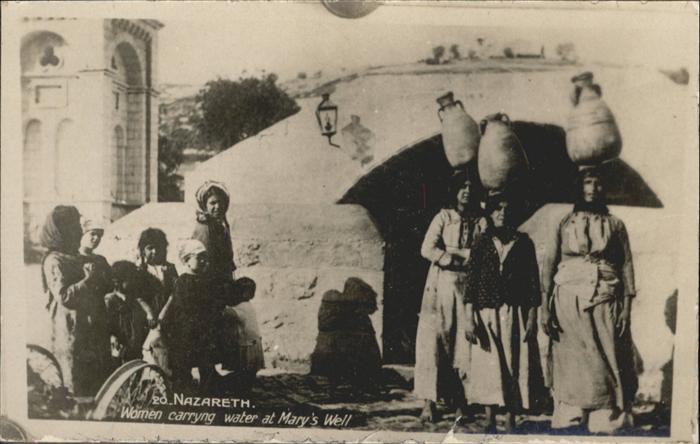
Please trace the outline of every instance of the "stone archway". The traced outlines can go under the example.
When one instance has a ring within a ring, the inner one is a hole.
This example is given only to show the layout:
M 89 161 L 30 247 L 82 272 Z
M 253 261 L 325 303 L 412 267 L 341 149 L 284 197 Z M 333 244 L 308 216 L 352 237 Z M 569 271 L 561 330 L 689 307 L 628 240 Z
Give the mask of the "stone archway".
M 445 156 L 440 134 L 436 134 L 403 149 L 358 180 L 338 202 L 342 204 L 358 204 L 364 206 L 372 216 L 386 244 L 384 268 L 383 358 L 385 363 L 413 363 L 415 358 L 415 336 L 423 289 L 429 263 L 420 256 L 420 247 L 426 230 L 433 217 L 449 200 L 448 192 L 449 182 L 453 171 Z M 518 223 L 524 222 L 546 203 L 559 203 L 572 202 L 577 168 L 567 156 L 564 130 L 556 125 L 517 121 L 512 125 L 524 148 L 530 164 L 531 173 L 528 181 L 520 184 L 515 196 L 518 201 L 528 203 L 517 207 L 516 216 Z M 661 202 L 639 174 L 620 159 L 608 163 L 605 167 L 608 179 L 609 200 L 610 204 L 659 208 Z
M 423 287 L 429 264 L 419 256 L 424 233 L 432 218 L 444 204 L 449 180 L 452 170 L 445 156 L 440 135 L 435 135 L 404 149 L 360 179 L 341 199 L 339 203 L 360 204 L 368 210 L 375 222 L 385 242 L 384 279 L 383 346 L 383 362 L 388 363 L 414 363 L 415 337 Z

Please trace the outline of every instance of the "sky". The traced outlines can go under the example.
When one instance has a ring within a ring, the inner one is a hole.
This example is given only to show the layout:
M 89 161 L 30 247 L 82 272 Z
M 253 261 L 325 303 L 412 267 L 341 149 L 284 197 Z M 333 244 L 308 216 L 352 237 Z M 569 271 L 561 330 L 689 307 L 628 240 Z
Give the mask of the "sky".
M 548 51 L 558 43 L 570 41 L 575 43 L 579 57 L 584 61 L 642 64 L 655 68 L 695 67 L 697 58 L 690 58 L 688 48 L 677 42 L 687 41 L 689 10 L 681 4 L 663 7 L 617 5 L 583 9 L 559 5 L 555 8 L 524 8 L 504 7 L 499 3 L 486 7 L 431 6 L 385 4 L 366 17 L 358 19 L 342 19 L 332 15 L 319 3 L 220 3 L 215 8 L 171 9 L 159 8 L 154 16 L 165 25 L 159 34 L 159 74 L 161 83 L 201 84 L 218 76 L 236 78 L 242 73 L 276 72 L 283 80 L 304 72 L 310 74 L 319 70 L 336 71 L 343 67 L 349 70 L 369 66 L 410 63 L 429 56 L 433 46 L 457 43 L 464 49 L 480 36 L 492 41 L 523 39 L 545 45 Z

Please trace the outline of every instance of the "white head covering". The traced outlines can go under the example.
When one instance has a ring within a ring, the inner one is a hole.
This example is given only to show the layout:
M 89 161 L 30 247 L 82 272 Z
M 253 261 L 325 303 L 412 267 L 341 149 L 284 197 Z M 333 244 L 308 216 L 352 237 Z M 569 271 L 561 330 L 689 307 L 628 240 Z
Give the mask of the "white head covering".
M 187 239 L 180 244 L 178 252 L 180 260 L 184 262 L 191 256 L 203 252 L 207 252 L 206 248 L 202 242 L 198 240 L 194 239 Z
M 81 226 L 83 233 L 89 233 L 87 232 L 98 230 L 96 231 L 104 232 L 104 225 L 101 221 L 96 219 L 82 218 L 81 221 Z
M 211 188 L 216 188 L 224 194 L 225 200 L 224 205 L 225 209 L 228 209 L 230 198 L 230 194 L 226 187 L 224 183 L 216 181 L 211 180 L 207 180 L 199 187 L 195 193 L 195 198 L 199 206 L 201 211 L 206 211 L 206 204 L 205 197 Z

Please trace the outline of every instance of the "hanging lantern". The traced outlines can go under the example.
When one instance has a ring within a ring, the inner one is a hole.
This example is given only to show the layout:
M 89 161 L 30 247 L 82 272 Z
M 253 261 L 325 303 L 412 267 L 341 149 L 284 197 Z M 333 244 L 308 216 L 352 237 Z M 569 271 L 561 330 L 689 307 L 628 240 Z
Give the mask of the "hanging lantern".
M 317 106 L 316 115 L 317 119 L 322 135 L 328 137 L 329 143 L 330 145 L 338 147 L 338 145 L 333 144 L 331 140 L 332 136 L 336 134 L 337 130 L 338 107 L 334 103 L 330 101 L 330 94 L 326 93 L 322 95 L 322 102 Z

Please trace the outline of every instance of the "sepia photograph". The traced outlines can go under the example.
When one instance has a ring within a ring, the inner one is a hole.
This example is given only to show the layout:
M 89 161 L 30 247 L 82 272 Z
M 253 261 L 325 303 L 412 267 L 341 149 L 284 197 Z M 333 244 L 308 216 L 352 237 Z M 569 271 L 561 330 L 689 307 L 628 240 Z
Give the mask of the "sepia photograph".
M 697 442 L 698 264 L 698 2 L 416 2 L 327 0 L 313 2 L 2 2 L 2 321 L 0 431 L 3 440 L 202 440 L 380 442 L 460 442 L 601 439 L 606 442 Z

